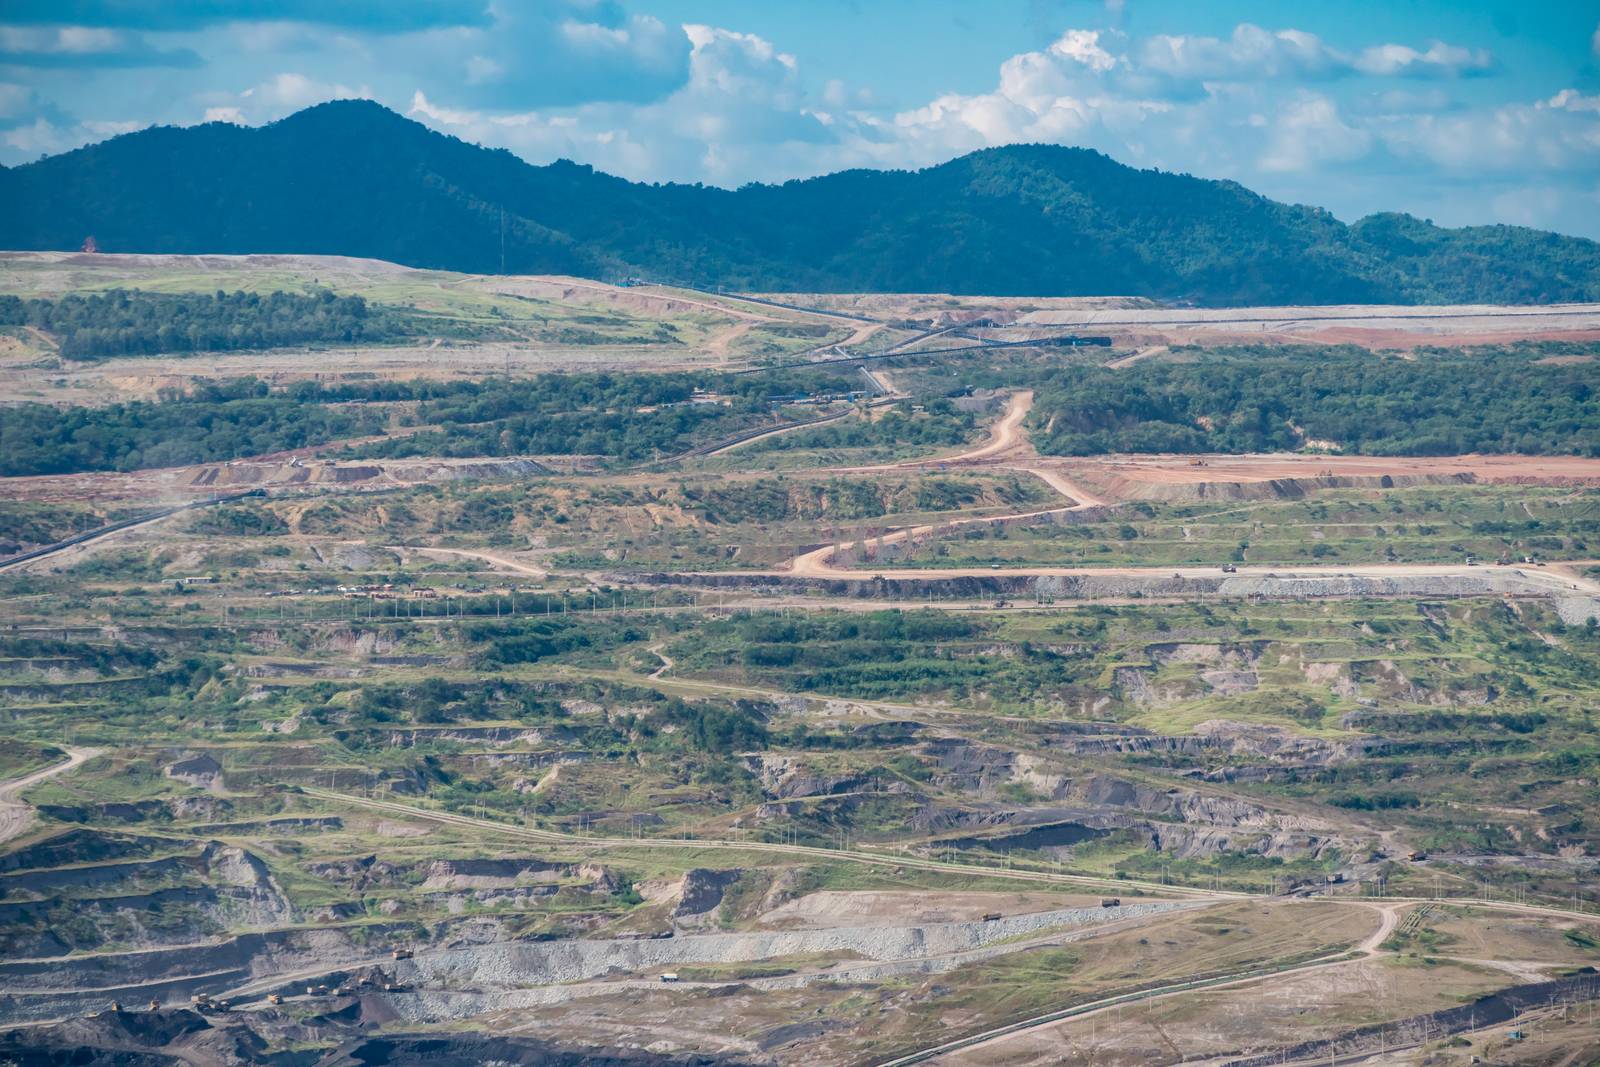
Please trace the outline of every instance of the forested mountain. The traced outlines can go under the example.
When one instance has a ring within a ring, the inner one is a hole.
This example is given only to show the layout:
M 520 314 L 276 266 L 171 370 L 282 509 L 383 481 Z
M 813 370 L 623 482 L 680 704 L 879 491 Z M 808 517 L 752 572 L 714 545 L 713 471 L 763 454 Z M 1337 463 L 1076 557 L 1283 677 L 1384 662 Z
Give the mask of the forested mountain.
M 983 150 L 919 172 L 849 171 L 809 180 L 728 190 L 700 186 L 635 184 L 565 161 L 542 167 L 440 134 L 369 101 L 322 104 L 260 129 L 217 123 L 187 128 L 153 128 L 0 172 L 0 248 L 76 250 L 90 234 L 105 252 L 347 254 L 471 272 L 560 272 L 613 280 L 635 275 L 653 280 L 757 290 L 906 291 L 1033 295 L 1130 294 L 1209 304 L 1380 302 L 1538 302 L 1600 299 L 1600 243 L 1515 227 L 1444 229 L 1404 215 L 1376 215 L 1347 226 L 1322 209 L 1276 203 L 1235 184 L 1126 167 L 1092 150 L 1032 145 Z

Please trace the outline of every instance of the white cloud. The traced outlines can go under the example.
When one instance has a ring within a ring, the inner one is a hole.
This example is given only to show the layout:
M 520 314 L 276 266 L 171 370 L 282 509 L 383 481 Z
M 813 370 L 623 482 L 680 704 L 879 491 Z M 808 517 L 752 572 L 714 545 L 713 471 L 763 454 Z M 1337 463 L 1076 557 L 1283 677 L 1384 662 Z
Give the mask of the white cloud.
M 682 26 L 669 25 L 655 16 L 626 13 L 619 3 L 590 0 L 540 0 L 534 3 L 491 3 L 491 25 L 440 28 L 386 46 L 385 62 L 403 61 L 426 74 L 420 87 L 431 96 L 455 95 L 459 104 L 510 111 L 535 107 L 573 107 L 599 101 L 650 103 L 681 87 L 687 77 L 691 43 Z
M 859 97 L 842 84 L 831 87 L 815 107 L 800 86 L 797 60 L 760 36 L 701 25 L 681 28 L 691 46 L 686 84 L 660 101 L 648 104 L 594 103 L 566 109 L 503 114 L 443 105 L 420 91 L 414 94 L 409 113 L 459 136 L 506 146 L 538 161 L 562 156 L 582 160 L 614 173 L 641 179 L 707 180 L 734 185 L 753 178 L 783 178 L 810 167 L 808 157 L 827 164 L 829 148 L 859 125 L 845 109 Z
M 371 89 L 365 86 L 354 88 L 338 83 L 323 83 L 296 72 L 282 72 L 263 83 L 245 90 L 239 94 L 242 104 L 235 107 L 252 117 L 273 118 L 329 100 L 355 98 L 373 98 Z
M 29 123 L 5 130 L 0 136 L 0 143 L 26 157 L 57 153 L 75 146 L 78 142 L 70 131 L 62 128 L 41 117 Z
M 229 23 L 212 32 L 232 45 L 238 92 L 191 92 L 183 119 L 255 123 L 331 98 L 377 95 L 436 128 L 544 163 L 565 156 L 633 179 L 699 181 L 725 185 L 808 176 L 856 166 L 911 167 L 938 163 L 970 150 L 1017 141 L 1097 148 L 1126 163 L 1231 178 L 1276 197 L 1326 204 L 1345 215 L 1392 206 L 1450 218 L 1434 193 L 1471 199 L 1478 217 L 1511 217 L 1511 189 L 1583 189 L 1582 194 L 1531 198 L 1564 219 L 1594 205 L 1593 176 L 1600 171 L 1600 99 L 1576 88 L 1492 108 L 1474 103 L 1453 79 L 1494 72 L 1496 58 L 1473 43 L 1365 41 L 1338 48 L 1306 30 L 1241 24 L 1219 35 L 1135 35 L 1122 28 L 1078 28 L 1003 61 L 978 89 L 883 105 L 862 85 L 802 75 L 801 59 L 760 35 L 709 25 L 673 25 L 625 10 L 626 0 L 492 0 L 488 24 L 440 25 L 374 38 L 356 33 L 339 40 L 299 23 Z M 96 136 L 91 124 L 0 87 L 0 159 L 60 150 Z M 0 37 L 0 48 L 101 50 L 115 43 L 100 29 L 73 35 L 42 22 L 20 37 Z M 96 108 L 95 117 L 124 118 L 125 111 Z M 347 85 L 318 74 L 344 72 Z
M 11 83 L 0 83 L 0 119 L 17 117 L 33 107 L 34 91 L 24 85 Z
M 663 99 L 642 105 L 603 103 L 508 113 L 462 107 L 418 90 L 410 113 L 464 138 L 505 146 L 541 163 L 564 155 L 634 179 L 707 181 L 727 185 L 813 175 L 855 166 L 923 167 L 980 148 L 1022 141 L 1094 147 L 1131 164 L 1228 177 L 1297 199 L 1338 203 L 1356 178 L 1381 191 L 1380 175 L 1557 168 L 1584 160 L 1588 97 L 1568 91 L 1540 103 L 1499 109 L 1465 108 L 1440 85 L 1419 89 L 1382 85 L 1385 79 L 1472 73 L 1493 65 L 1487 52 L 1434 42 L 1421 49 L 1382 43 L 1348 53 L 1333 48 L 1312 33 L 1242 24 L 1226 37 L 1163 35 L 1140 39 L 1115 30 L 1070 29 L 1039 50 L 1016 54 L 999 65 L 992 88 L 976 93 L 948 93 L 888 115 L 871 109 L 869 99 L 836 78 L 808 97 L 797 58 L 757 35 L 697 24 L 681 27 L 690 47 L 686 82 Z M 1369 93 L 1312 92 L 1303 83 L 1376 79 Z M 596 49 L 622 43 L 622 30 L 585 34 Z
M 1356 108 L 1364 112 L 1386 115 L 1402 115 L 1423 112 L 1436 112 L 1448 110 L 1457 106 L 1453 97 L 1444 89 L 1436 86 L 1419 90 L 1397 88 L 1384 91 L 1356 100 Z
M 1418 116 L 1382 131 L 1385 142 L 1396 155 L 1422 159 L 1454 172 L 1466 174 L 1520 173 L 1525 174 L 1593 174 L 1600 165 L 1600 97 L 1584 95 L 1571 88 L 1532 105 L 1510 104 L 1483 111 Z
M 113 30 L 70 26 L 47 28 L 0 26 L 0 52 L 29 52 L 45 54 L 76 54 L 81 55 L 112 50 L 122 44 L 122 35 Z
M 1600 112 L 1600 95 L 1586 96 L 1574 89 L 1568 88 L 1562 90 L 1537 106 L 1558 110 L 1577 112 Z
M 1114 68 L 1117 62 L 1099 43 L 1100 31 L 1070 29 L 1049 47 L 1049 54 L 1074 61 L 1095 72 L 1103 73 Z
M 1372 136 L 1367 131 L 1350 126 L 1342 118 L 1333 101 L 1319 94 L 1303 93 L 1298 99 L 1284 109 L 1273 126 L 1271 141 L 1259 160 L 1260 168 L 1270 172 L 1300 172 L 1319 164 L 1348 162 L 1366 155 L 1372 146 Z
M 1455 46 L 1436 41 L 1420 52 L 1408 46 L 1396 44 L 1386 44 L 1369 47 L 1360 52 L 1350 63 L 1355 69 L 1367 74 L 1382 76 L 1445 77 L 1489 72 L 1495 62 L 1489 51 Z
M 1147 72 L 1182 80 L 1250 81 L 1291 77 L 1309 78 L 1330 76 L 1345 63 L 1314 34 L 1292 29 L 1269 31 L 1247 23 L 1238 25 L 1227 40 L 1206 36 L 1157 35 L 1145 40 L 1138 52 L 1138 67 Z
M 1495 61 L 1488 51 L 1433 41 L 1423 51 L 1400 43 L 1379 43 L 1353 54 L 1331 47 L 1315 34 L 1293 29 L 1271 31 L 1243 22 L 1227 37 L 1156 35 L 1144 40 L 1138 52 L 1138 65 L 1143 71 L 1178 81 L 1258 81 L 1280 79 L 1312 80 L 1359 75 L 1394 77 L 1448 77 L 1489 72 Z

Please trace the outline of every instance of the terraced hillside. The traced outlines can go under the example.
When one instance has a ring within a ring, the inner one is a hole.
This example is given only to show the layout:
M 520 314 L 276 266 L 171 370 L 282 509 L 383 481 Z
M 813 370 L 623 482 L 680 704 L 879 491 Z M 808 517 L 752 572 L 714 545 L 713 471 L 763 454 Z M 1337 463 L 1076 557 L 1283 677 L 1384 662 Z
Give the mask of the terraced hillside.
M 239 1064 L 501 1061 L 642 1064 L 1044 1063 L 1079 1055 L 1124 1064 L 1314 1062 L 1584 1062 L 1600 951 L 1592 712 L 1600 699 L 1600 565 L 1594 557 L 1600 461 L 1583 454 L 1594 346 L 1575 337 L 1411 352 L 985 343 L 991 327 L 887 316 L 870 299 L 803 310 L 662 290 L 559 291 L 550 279 L 510 279 L 552 323 L 609 306 L 631 333 L 677 324 L 683 357 L 655 365 L 665 343 L 468 337 L 344 358 L 324 349 L 68 361 L 34 333 L 14 333 L 0 427 L 39 454 L 79 460 L 0 482 L 0 1059 Z M 1124 375 L 1132 392 L 1210 369 L 1405 358 L 1438 375 L 1525 370 L 1528 454 L 1383 456 L 1322 442 L 1274 454 L 1046 453 L 1078 376 Z M 244 292 L 327 285 L 455 316 L 488 296 L 487 281 L 340 262 L 206 262 Z M 193 292 L 200 266 L 13 258 L 8 285 L 50 295 L 139 284 Z M 317 439 L 231 456 L 226 442 L 302 430 L 316 418 Z M 824 328 L 764 350 L 759 328 Z

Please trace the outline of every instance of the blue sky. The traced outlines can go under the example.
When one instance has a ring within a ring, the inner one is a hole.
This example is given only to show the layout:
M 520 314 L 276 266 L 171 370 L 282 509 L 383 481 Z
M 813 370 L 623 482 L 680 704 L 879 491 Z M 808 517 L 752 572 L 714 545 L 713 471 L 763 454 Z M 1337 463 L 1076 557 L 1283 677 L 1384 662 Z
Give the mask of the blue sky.
M 541 0 L 6 0 L 0 7 L 0 161 L 12 165 L 154 123 L 267 122 L 324 99 L 363 95 L 467 140 L 508 148 L 536 164 L 566 156 L 636 180 L 700 181 L 725 185 L 803 177 L 850 167 L 922 167 L 987 145 L 1039 141 L 1095 147 L 1126 163 L 1236 180 L 1279 199 L 1322 205 L 1348 220 L 1376 210 L 1404 210 L 1449 225 L 1514 222 L 1600 238 L 1600 3 L 1586 2 L 1177 2 L 1170 0 L 809 0 Z

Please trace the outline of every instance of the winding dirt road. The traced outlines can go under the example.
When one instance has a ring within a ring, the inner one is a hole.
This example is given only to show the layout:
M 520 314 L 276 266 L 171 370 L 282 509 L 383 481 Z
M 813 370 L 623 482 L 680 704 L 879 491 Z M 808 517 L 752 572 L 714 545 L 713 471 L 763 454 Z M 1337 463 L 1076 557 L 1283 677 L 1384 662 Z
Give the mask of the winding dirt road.
M 1352 962 L 1386 954 L 1380 947 L 1397 926 L 1399 910 L 1410 905 L 1404 903 L 1366 904 L 1352 901 L 1352 906 L 1370 907 L 1379 914 L 1379 924 L 1359 945 L 1287 967 L 1266 966 L 1209 979 L 1182 981 L 1138 992 L 1115 995 L 974 1035 L 889 1061 L 880 1067 L 908 1067 L 912 1063 L 935 1062 L 952 1053 L 970 1053 L 991 1049 L 1019 1036 L 1033 1035 L 1131 1004 L 1165 999 L 1202 989 L 1212 990 L 1252 984 L 1269 979 L 1347 965 Z
M 404 545 L 385 545 L 386 549 L 399 552 L 409 552 L 421 554 L 440 554 L 483 561 L 501 568 L 539 578 L 547 577 L 550 571 L 498 554 L 471 550 L 426 546 Z
M 912 460 L 893 464 L 839 469 L 849 473 L 870 473 L 897 470 L 922 470 L 987 465 L 997 459 L 1022 451 L 1032 457 L 1032 448 L 1022 426 L 1032 407 L 1032 391 L 1020 391 L 1013 394 L 1005 412 L 992 429 L 989 440 L 975 449 L 949 456 Z M 1038 477 L 1071 503 L 1065 506 L 1002 514 L 980 516 L 901 528 L 882 535 L 878 543 L 888 545 L 948 532 L 967 526 L 1025 520 L 1103 505 L 1103 501 L 1084 491 L 1057 472 L 1038 465 L 1007 465 L 1000 469 L 1017 470 Z M 785 572 L 795 576 L 824 578 L 861 577 L 861 573 L 833 565 L 836 546 L 828 545 L 799 555 L 790 561 Z M 914 577 L 926 573 L 921 571 L 900 572 Z
M 77 767 L 100 753 L 99 749 L 67 747 L 68 758 L 64 761 L 0 784 L 0 844 L 22 834 L 33 821 L 34 809 L 20 799 L 22 793 L 40 783 Z

